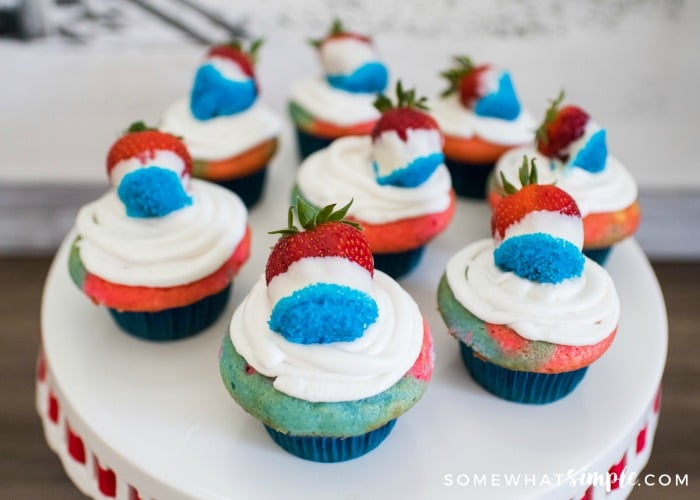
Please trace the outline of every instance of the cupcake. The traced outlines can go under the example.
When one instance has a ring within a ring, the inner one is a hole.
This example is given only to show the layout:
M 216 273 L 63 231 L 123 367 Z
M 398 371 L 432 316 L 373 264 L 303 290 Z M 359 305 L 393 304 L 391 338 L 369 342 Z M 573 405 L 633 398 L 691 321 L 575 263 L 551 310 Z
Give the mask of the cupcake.
M 271 251 L 265 271 L 234 313 L 220 353 L 220 371 L 225 386 L 235 401 L 247 412 L 261 421 L 274 442 L 293 455 L 316 462 L 337 462 L 356 458 L 372 450 L 387 437 L 399 416 L 415 405 L 426 389 L 432 373 L 432 341 L 428 327 L 413 299 L 392 279 L 374 268 L 369 246 L 361 231 L 351 223 L 343 221 L 347 206 L 337 212 L 331 205 L 317 212 L 299 200 L 296 210 L 302 230 L 294 226 L 292 208 L 289 214 L 289 227 L 278 232 L 282 235 Z
M 166 110 L 159 128 L 182 138 L 193 158 L 193 176 L 214 182 L 233 191 L 250 207 L 258 202 L 262 194 L 268 163 L 276 151 L 281 124 L 280 119 L 259 100 L 259 86 L 255 74 L 254 66 L 261 40 L 254 41 L 246 52 L 237 41 L 231 44 L 212 47 L 197 70 L 190 96 L 176 102 Z
M 289 111 L 295 126 L 300 157 L 304 159 L 312 153 L 327 146 L 338 137 L 369 134 L 380 114 L 372 105 L 377 94 L 384 91 L 388 82 L 388 72 L 386 66 L 380 61 L 370 38 L 364 35 L 346 31 L 339 20 L 335 20 L 328 34 L 322 39 L 311 42 L 318 52 L 324 74 L 297 82 L 292 86 L 289 104 Z
M 219 317 L 227 303 L 233 278 L 249 255 L 250 237 L 245 206 L 235 194 L 214 184 L 190 178 L 191 159 L 183 143 L 175 136 L 136 124 L 111 147 L 107 159 L 107 170 L 113 187 L 99 199 L 82 207 L 75 223 L 77 235 L 72 245 L 69 260 L 69 272 L 74 282 L 95 304 L 105 306 L 120 328 L 136 337 L 158 341 L 173 340 L 190 336 L 209 326 Z
M 473 379 L 486 390 L 506 400 L 523 403 L 546 404 L 564 397 L 574 390 L 585 375 L 587 368 L 606 351 L 614 339 L 619 319 L 620 304 L 613 282 L 605 269 L 582 254 L 583 227 L 579 210 L 573 198 L 556 186 L 531 184 L 537 178 L 528 169 L 526 159 L 521 173 L 524 186 L 518 192 L 511 184 L 506 185 L 509 193 L 496 208 L 492 218 L 493 238 L 474 242 L 460 251 L 450 259 L 438 288 L 438 307 L 451 335 L 459 340 L 463 360 Z
M 396 106 L 383 94 L 377 100 L 377 107 L 382 113 L 371 135 L 340 138 L 328 147 L 313 154 L 303 162 L 297 173 L 294 197 L 299 196 L 315 207 L 325 206 L 337 200 L 346 203 L 353 200 L 347 217 L 362 226 L 374 256 L 375 267 L 395 278 L 403 277 L 418 264 L 427 243 L 445 229 L 454 214 L 455 200 L 447 167 L 443 164 L 442 136 L 434 120 L 424 112 L 424 99 L 417 100 L 414 91 L 404 91 L 399 81 L 397 85 L 398 102 Z
M 493 169 L 495 162 L 508 150 L 531 142 L 536 125 L 531 115 L 521 107 L 510 73 L 489 64 L 475 66 L 467 56 L 455 57 L 455 66 L 441 74 L 450 84 L 440 98 L 431 104 L 431 113 L 438 123 L 445 137 L 444 148 L 445 162 L 450 171 L 455 192 L 462 197 L 481 199 L 485 198 L 487 178 Z
M 584 236 L 583 248 L 586 255 L 604 265 L 613 245 L 630 236 L 636 231 L 640 220 L 637 186 L 632 176 L 620 161 L 608 154 L 606 131 L 593 121 L 585 111 L 578 107 L 571 105 L 560 107 L 564 97 L 563 91 L 547 111 L 542 124 L 537 131 L 533 145 L 508 152 L 497 163 L 495 174 L 489 181 L 489 201 L 492 207 L 496 207 L 504 195 L 503 179 L 511 183 L 517 181 L 519 165 L 524 154 L 536 160 L 538 165 L 547 167 L 540 169 L 540 182 L 555 183 L 574 198 L 583 216 Z

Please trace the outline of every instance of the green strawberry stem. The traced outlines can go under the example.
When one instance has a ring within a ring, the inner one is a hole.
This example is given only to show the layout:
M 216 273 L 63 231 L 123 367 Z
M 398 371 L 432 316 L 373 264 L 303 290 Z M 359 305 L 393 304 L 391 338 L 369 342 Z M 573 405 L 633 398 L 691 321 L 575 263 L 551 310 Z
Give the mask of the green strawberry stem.
M 309 44 L 316 48 L 320 48 L 325 39 L 330 37 L 339 35 L 345 32 L 345 29 L 341 20 L 336 17 L 333 21 L 331 26 L 327 34 L 324 38 L 318 39 L 308 39 Z
M 446 97 L 454 93 L 459 89 L 459 85 L 462 78 L 463 77 L 474 69 L 474 65 L 471 59 L 467 56 L 454 56 L 455 66 L 447 70 L 440 73 L 440 75 L 447 80 L 449 85 L 448 88 L 441 93 L 441 97 Z
M 522 187 L 538 183 L 537 168 L 535 164 L 535 160 L 533 157 L 528 163 L 528 157 L 524 154 L 522 164 L 518 171 L 520 183 Z M 502 184 L 504 189 L 507 194 L 513 194 L 515 193 L 520 189 L 516 187 L 506 179 L 502 171 L 501 170 L 500 175 Z
M 429 109 L 426 104 L 427 98 L 423 96 L 417 99 L 415 89 L 404 90 L 401 80 L 398 80 L 396 86 L 396 91 L 397 101 L 396 106 L 386 94 L 379 94 L 374 102 L 374 107 L 379 111 L 383 113 L 392 109 L 399 108 L 411 108 L 425 110 Z
M 353 200 L 338 210 L 335 209 L 336 204 L 331 204 L 319 209 L 306 202 L 298 195 L 296 202 L 296 206 L 290 206 L 288 212 L 288 224 L 287 228 L 271 231 L 267 234 L 274 234 L 291 235 L 301 232 L 299 228 L 294 224 L 294 213 L 296 212 L 299 222 L 303 229 L 308 231 L 323 223 L 332 222 L 340 222 L 351 226 L 357 229 L 362 230 L 361 226 L 356 222 L 350 221 L 344 219 L 353 201 Z
M 247 49 L 244 48 L 242 39 L 234 39 L 229 42 L 228 45 L 241 52 L 247 55 L 251 62 L 251 63 L 255 64 L 257 62 L 259 49 L 261 48 L 265 41 L 263 38 L 257 38 L 252 41 Z
M 562 88 L 557 98 L 550 100 L 550 105 L 546 111 L 544 119 L 542 123 L 535 132 L 536 142 L 541 142 L 545 145 L 549 143 L 549 137 L 547 132 L 547 128 L 556 118 L 559 108 L 565 97 L 565 93 Z
M 132 123 L 123 134 L 124 135 L 131 133 L 147 131 L 154 131 L 159 130 L 155 127 L 151 127 L 147 125 L 144 121 L 138 121 Z

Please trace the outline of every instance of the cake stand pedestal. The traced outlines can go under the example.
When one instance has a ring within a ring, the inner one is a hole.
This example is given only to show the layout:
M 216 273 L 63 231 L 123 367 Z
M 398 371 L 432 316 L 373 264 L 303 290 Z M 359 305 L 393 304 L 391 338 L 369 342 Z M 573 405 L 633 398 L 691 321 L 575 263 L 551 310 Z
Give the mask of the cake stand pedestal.
M 96 499 L 219 500 L 223 499 L 432 498 L 479 498 L 610 499 L 626 497 L 633 487 L 628 480 L 643 468 L 649 456 L 659 413 L 659 388 L 666 357 L 667 325 L 662 293 L 647 259 L 633 239 L 616 247 L 607 266 L 616 284 L 621 299 L 622 315 L 616 340 L 608 352 L 592 366 L 578 388 L 566 398 L 546 406 L 527 406 L 500 400 L 481 389 L 469 377 L 460 360 L 457 341 L 448 336 L 436 308 L 437 283 L 449 257 L 468 242 L 488 234 L 489 209 L 482 203 L 461 201 L 449 230 L 431 243 L 418 269 L 401 283 L 417 301 L 433 332 L 437 359 L 433 379 L 424 398 L 401 419 L 384 443 L 368 455 L 341 464 L 310 463 L 285 453 L 270 440 L 261 424 L 242 411 L 227 394 L 218 372 L 218 350 L 232 313 L 261 271 L 274 238 L 263 233 L 286 223 L 285 202 L 272 200 L 280 209 L 251 212 L 254 233 L 252 257 L 237 278 L 228 309 L 215 325 L 193 338 L 165 344 L 148 343 L 122 333 L 102 308 L 94 306 L 71 282 L 66 268 L 70 234 L 58 252 L 46 282 L 42 307 L 43 348 L 37 372 L 37 405 L 49 446 L 58 454 L 69 477 L 83 493 Z M 621 481 L 606 473 L 624 471 Z

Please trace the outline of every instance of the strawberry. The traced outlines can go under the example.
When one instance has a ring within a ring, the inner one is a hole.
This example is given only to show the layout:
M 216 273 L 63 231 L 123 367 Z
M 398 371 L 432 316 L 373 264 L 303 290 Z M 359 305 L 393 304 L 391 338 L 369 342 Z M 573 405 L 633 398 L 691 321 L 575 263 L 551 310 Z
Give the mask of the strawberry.
M 537 172 L 533 161 L 529 170 L 526 156 L 519 173 L 522 187 L 519 191 L 502 176 L 502 180 L 508 194 L 497 206 L 492 217 L 492 229 L 495 245 L 493 255 L 495 265 L 504 272 L 512 272 L 516 275 L 527 280 L 540 283 L 559 283 L 566 279 L 582 276 L 585 263 L 585 258 L 581 251 L 583 239 L 583 226 L 580 212 L 573 198 L 561 189 L 553 185 L 537 185 Z
M 399 79 L 396 89 L 398 101 L 396 106 L 383 94 L 379 95 L 375 102 L 375 106 L 382 114 L 371 133 L 373 166 L 377 182 L 381 185 L 390 185 L 406 188 L 414 188 L 427 181 L 444 161 L 442 150 L 444 139 L 435 120 L 425 112 L 425 97 L 416 99 L 415 90 L 405 91 Z
M 176 136 L 147 127 L 143 122 L 136 122 L 129 127 L 122 137 L 113 144 L 108 153 L 107 160 L 107 171 L 110 176 L 115 166 L 122 161 L 137 158 L 144 167 L 150 160 L 154 159 L 157 151 L 171 151 L 182 159 L 184 168 L 180 176 L 187 179 L 191 174 L 192 161 L 187 149 L 181 140 Z
M 374 262 L 368 242 L 362 233 L 359 224 L 343 220 L 352 202 L 334 212 L 335 204 L 327 206 L 319 210 L 304 202 L 301 198 L 297 198 L 296 207 L 290 207 L 288 215 L 288 228 L 269 233 L 283 235 L 273 247 L 267 262 L 265 275 L 267 284 L 276 276 L 287 271 L 290 265 L 299 260 L 309 257 L 342 257 L 360 265 L 373 275 L 374 271 Z M 303 230 L 301 232 L 293 223 L 295 209 Z
M 416 99 L 415 90 L 404 91 L 400 79 L 396 86 L 397 102 L 395 106 L 386 95 L 379 95 L 373 104 L 383 114 L 377 122 L 371 134 L 372 139 L 376 141 L 384 131 L 395 131 L 403 141 L 407 141 L 407 130 L 411 129 L 434 130 L 439 131 L 439 127 L 436 121 L 424 111 L 428 109 L 425 103 L 426 97 Z
M 521 107 L 511 77 L 508 72 L 488 64 L 475 66 L 469 57 L 458 55 L 455 59 L 456 66 L 440 74 L 448 81 L 449 86 L 442 94 L 442 98 L 458 92 L 459 102 L 466 108 L 473 111 L 476 115 L 507 120 L 514 120 L 521 114 Z
M 569 145 L 584 135 L 586 126 L 589 121 L 589 115 L 577 106 L 569 105 L 559 108 L 565 96 L 562 90 L 558 97 L 552 101 L 550 106 L 547 110 L 543 122 L 536 132 L 536 145 L 539 152 L 550 158 L 556 158 L 564 162 L 568 161 L 570 154 L 568 150 Z
M 244 49 L 242 43 L 237 40 L 225 45 L 220 45 L 210 48 L 207 54 L 207 58 L 219 57 L 229 60 L 238 65 L 242 72 L 255 81 L 255 75 L 254 66 L 257 60 L 258 52 L 263 43 L 263 39 L 257 39 L 253 41 L 248 49 Z
M 556 212 L 564 215 L 576 217 L 580 219 L 581 215 L 577 204 L 569 194 L 554 185 L 543 185 L 537 184 L 537 170 L 532 159 L 529 170 L 526 156 L 519 172 L 520 181 L 523 187 L 519 190 L 506 180 L 501 172 L 501 179 L 507 195 L 496 207 L 492 216 L 491 227 L 494 238 L 499 241 L 505 237 L 506 230 L 512 225 L 518 222 L 531 212 L 540 211 Z
M 309 40 L 309 43 L 316 48 L 319 49 L 327 42 L 334 40 L 347 39 L 354 39 L 368 44 L 372 43 L 370 38 L 365 35 L 360 34 L 348 31 L 344 28 L 341 19 L 335 18 L 326 36 L 320 39 L 315 39 Z
M 488 86 L 484 79 L 491 66 L 487 64 L 475 66 L 469 57 L 465 56 L 455 56 L 456 67 L 452 68 L 441 73 L 441 76 L 448 80 L 449 86 L 441 95 L 445 97 L 458 91 L 460 103 L 469 109 L 473 109 L 477 100 L 485 96 Z

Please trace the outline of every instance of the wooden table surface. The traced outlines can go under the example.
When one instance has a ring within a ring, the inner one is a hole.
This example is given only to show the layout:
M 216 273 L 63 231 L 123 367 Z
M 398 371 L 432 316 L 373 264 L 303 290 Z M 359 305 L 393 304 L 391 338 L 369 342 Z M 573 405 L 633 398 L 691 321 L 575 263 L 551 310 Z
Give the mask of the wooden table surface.
M 79 499 L 83 497 L 66 477 L 58 459 L 47 447 L 34 406 L 34 376 L 36 355 L 39 342 L 41 292 L 51 259 L 47 257 L 13 258 L 4 256 L 0 261 L 0 384 L 3 392 L 0 401 L 0 499 L 17 500 Z M 663 401 L 661 415 L 651 459 L 643 474 L 649 474 L 648 482 L 664 483 L 668 477 L 687 476 L 687 486 L 653 487 L 642 485 L 636 488 L 630 498 L 640 500 L 664 498 L 687 500 L 700 498 L 700 327 L 700 263 L 656 263 L 654 267 L 664 292 L 669 318 L 669 352 L 663 383 Z

